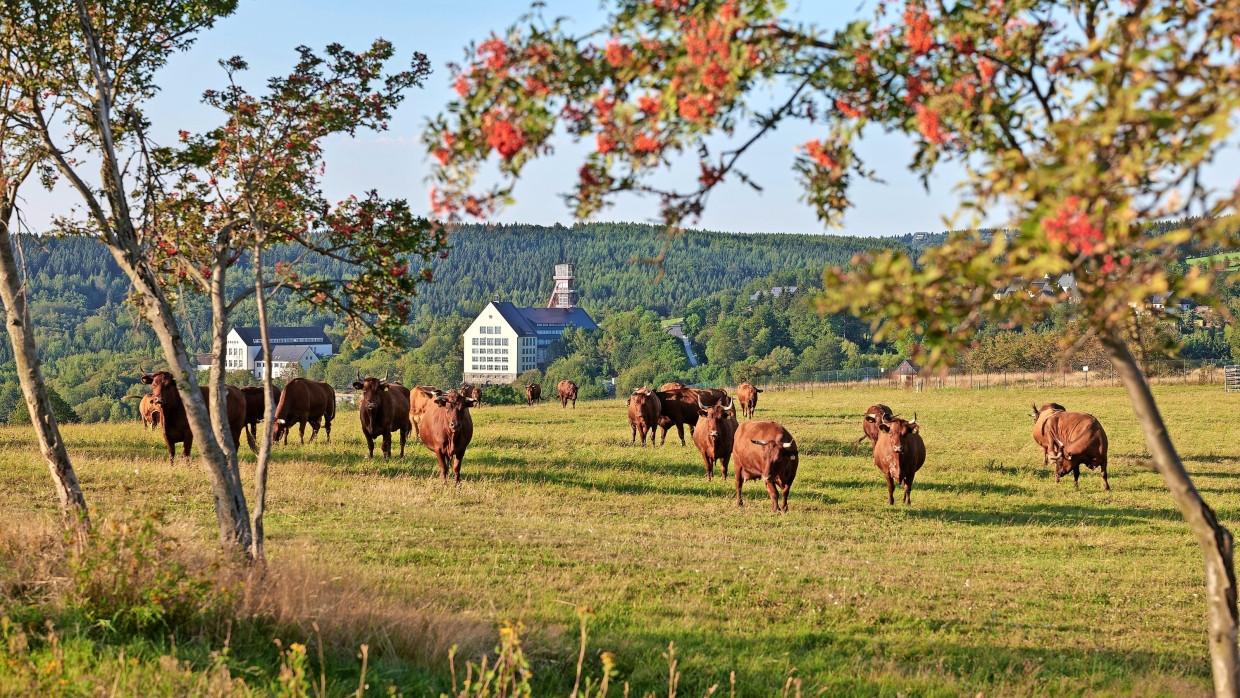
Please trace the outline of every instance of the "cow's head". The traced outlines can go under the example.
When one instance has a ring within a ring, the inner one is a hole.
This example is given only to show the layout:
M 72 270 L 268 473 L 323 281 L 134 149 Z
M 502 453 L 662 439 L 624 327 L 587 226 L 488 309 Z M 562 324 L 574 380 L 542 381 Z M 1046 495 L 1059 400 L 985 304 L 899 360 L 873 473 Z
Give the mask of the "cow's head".
M 879 425 L 880 431 L 889 434 L 891 438 L 893 452 L 898 454 L 903 452 L 906 438 L 912 434 L 919 432 L 915 412 L 913 420 L 906 420 L 896 417 L 887 420 L 886 417 Z
M 168 371 L 161 371 L 153 373 L 141 373 L 140 382 L 152 386 L 151 397 L 151 403 L 158 405 L 162 405 L 166 403 L 179 403 L 179 397 L 174 379 Z
M 1053 468 L 1056 476 L 1063 476 L 1071 472 L 1072 467 L 1071 460 L 1066 454 L 1064 443 L 1058 439 L 1052 439 L 1048 449 L 1048 459 Z
M 726 429 L 728 415 L 727 410 L 722 401 L 710 406 L 704 405 L 700 397 L 698 399 L 698 410 L 700 418 L 696 429 L 703 429 L 708 430 L 708 435 L 712 438 L 717 437 L 722 423 Z
M 360 401 L 360 409 L 374 412 L 378 408 L 383 398 L 383 393 L 388 390 L 390 374 L 385 375 L 385 378 L 381 380 L 375 377 L 369 377 L 362 379 L 359 372 L 356 379 L 352 384 L 354 388 L 362 391 L 362 397 Z
M 735 422 L 736 418 L 735 404 L 733 399 L 729 396 L 725 398 L 726 401 L 721 400 L 718 404 L 722 407 L 725 417 Z
M 455 432 L 460 426 L 464 418 L 468 413 L 468 408 L 476 404 L 474 398 L 461 395 L 456 391 L 450 391 L 447 393 L 436 396 L 433 400 L 436 405 L 444 410 L 446 414 L 446 423 L 450 431 Z
M 870 407 L 864 415 L 864 420 L 867 422 L 877 424 L 881 422 L 888 422 L 892 420 L 894 416 L 890 409 L 886 405 L 877 404 Z
M 778 439 L 764 440 L 751 439 L 751 443 L 761 448 L 761 462 L 765 464 L 769 472 L 769 468 L 781 459 L 787 456 L 791 456 L 795 459 L 796 454 L 794 441 L 783 442 Z
M 1028 416 L 1032 417 L 1035 421 L 1040 417 L 1042 413 L 1048 410 L 1056 412 L 1062 412 L 1067 411 L 1065 407 L 1057 403 L 1047 403 L 1039 407 L 1035 404 L 1031 404 L 1032 408 L 1032 412 Z

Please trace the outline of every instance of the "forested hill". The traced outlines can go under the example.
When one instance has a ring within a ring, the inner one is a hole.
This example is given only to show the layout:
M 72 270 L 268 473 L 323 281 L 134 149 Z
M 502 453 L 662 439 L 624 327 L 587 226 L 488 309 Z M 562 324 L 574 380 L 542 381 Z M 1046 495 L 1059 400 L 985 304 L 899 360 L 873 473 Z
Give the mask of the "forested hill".
M 451 237 L 454 248 L 447 260 L 436 260 L 435 281 L 415 302 L 420 322 L 453 314 L 472 316 L 491 298 L 535 306 L 545 305 L 551 292 L 554 263 L 575 263 L 581 304 L 598 317 L 641 307 L 668 316 L 680 315 L 690 301 L 723 290 L 739 291 L 755 280 L 775 274 L 778 283 L 797 284 L 816 279 L 827 266 L 846 264 L 855 252 L 873 247 L 907 247 L 927 244 L 926 238 L 913 243 L 912 236 L 881 238 L 793 235 L 728 234 L 693 230 L 672 240 L 664 262 L 664 278 L 656 283 L 657 267 L 630 260 L 657 255 L 663 243 L 663 228 L 641 224 L 598 223 L 573 226 L 483 225 L 464 226 Z M 19 236 L 19 261 L 23 264 L 31 299 L 30 310 L 43 357 L 48 360 L 91 352 L 128 351 L 156 352 L 153 335 L 125 303 L 130 285 L 104 247 L 93 239 Z M 193 350 L 206 351 L 210 317 L 207 299 L 187 293 L 178 311 Z M 284 325 L 322 325 L 334 319 L 285 296 L 270 303 L 271 322 Z M 256 317 L 252 302 L 241 306 L 233 318 L 236 325 L 254 324 Z M 230 287 L 249 283 L 246 259 L 229 275 Z M 325 268 L 338 263 L 323 258 L 318 273 L 341 274 L 342 270 Z M 0 363 L 10 359 L 7 342 L 0 342 Z M 276 261 L 285 257 L 277 249 L 268 258 Z
M 419 300 L 424 311 L 433 315 L 476 313 L 489 299 L 501 299 L 521 305 L 545 305 L 552 289 L 554 263 L 574 263 L 580 304 L 592 312 L 611 312 L 643 307 L 667 316 L 678 316 L 690 301 L 723 290 L 740 288 L 755 279 L 781 272 L 807 272 L 816 278 L 827 267 L 847 264 L 855 253 L 872 248 L 908 248 L 943 239 L 936 235 L 913 243 L 913 235 L 875 238 L 825 235 L 747 234 L 689 231 L 672 239 L 663 262 L 664 277 L 656 283 L 657 266 L 632 260 L 655 257 L 664 245 L 664 227 L 629 223 L 586 223 L 572 226 L 474 225 L 461 227 L 452 237 L 453 250 L 449 258 L 440 262 L 435 270 L 436 284 Z

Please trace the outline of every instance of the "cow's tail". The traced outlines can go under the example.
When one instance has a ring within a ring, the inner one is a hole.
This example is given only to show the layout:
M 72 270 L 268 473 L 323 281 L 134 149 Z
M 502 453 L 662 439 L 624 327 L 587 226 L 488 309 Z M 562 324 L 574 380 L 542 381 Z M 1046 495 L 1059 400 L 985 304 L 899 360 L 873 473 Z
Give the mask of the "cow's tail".
M 253 453 L 257 454 L 259 451 L 254 434 L 249 428 L 243 428 L 249 447 Z

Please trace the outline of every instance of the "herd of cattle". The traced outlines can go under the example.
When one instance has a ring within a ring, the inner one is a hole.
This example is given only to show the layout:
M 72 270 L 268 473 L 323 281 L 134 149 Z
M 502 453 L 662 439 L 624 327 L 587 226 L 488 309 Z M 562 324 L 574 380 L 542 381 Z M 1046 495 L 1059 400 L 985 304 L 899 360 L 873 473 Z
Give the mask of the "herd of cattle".
M 797 441 L 780 423 L 753 419 L 761 390 L 746 382 L 738 386 L 735 399 L 722 389 L 696 389 L 674 381 L 654 390 L 640 386 L 627 399 L 627 413 L 633 441 L 655 446 L 656 432 L 662 429 L 659 445 L 665 444 L 668 431 L 675 426 L 683 447 L 686 425 L 703 460 L 709 482 L 718 463 L 725 478 L 730 464 L 734 466 L 737 506 L 743 506 L 742 483 L 760 479 L 766 486 L 774 512 L 788 512 L 788 494 L 798 469 Z M 410 431 L 435 455 L 445 483 L 451 463 L 455 481 L 459 484 L 461 464 L 474 433 L 470 407 L 481 407 L 482 389 L 467 384 L 446 392 L 430 386 L 405 387 L 400 382 L 358 375 L 352 386 L 359 391 L 360 424 L 372 459 L 377 439 L 384 457 L 391 458 L 393 434 L 398 435 L 402 458 Z M 1055 481 L 1071 472 L 1078 487 L 1081 464 L 1100 471 L 1104 489 L 1110 490 L 1107 478 L 1107 435 L 1096 418 L 1086 413 L 1070 412 L 1056 402 L 1033 407 L 1033 439 L 1044 452 L 1044 463 L 1054 466 Z M 889 504 L 894 504 L 895 485 L 903 487 L 903 502 L 910 505 L 913 480 L 927 456 L 916 417 L 906 421 L 883 404 L 875 404 L 863 414 L 860 442 L 870 439 L 875 464 L 887 481 Z M 306 425 L 311 426 L 311 443 L 323 427 L 328 443 L 336 410 L 336 392 L 325 382 L 295 377 L 282 390 L 273 387 L 274 417 L 272 440 L 285 443 L 295 423 L 304 445 Z M 188 458 L 193 438 L 181 399 L 170 372 L 143 373 L 140 381 L 151 386 L 151 393 L 141 397 L 140 415 L 148 429 L 162 426 L 170 460 L 175 457 L 175 444 L 183 443 L 183 455 Z M 227 418 L 237 449 L 243 432 L 255 451 L 258 422 L 263 421 L 265 402 L 262 388 L 225 386 Z M 562 409 L 577 402 L 578 386 L 568 379 L 556 386 Z M 526 385 L 527 406 L 541 401 L 541 385 Z M 745 423 L 737 422 L 738 403 Z M 209 399 L 209 389 L 203 387 L 203 398 Z

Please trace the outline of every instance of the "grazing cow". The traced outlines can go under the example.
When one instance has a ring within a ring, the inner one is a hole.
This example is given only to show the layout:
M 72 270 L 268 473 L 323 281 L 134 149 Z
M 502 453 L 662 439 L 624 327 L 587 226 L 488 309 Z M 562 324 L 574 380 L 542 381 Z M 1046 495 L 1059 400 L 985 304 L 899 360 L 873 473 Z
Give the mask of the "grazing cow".
M 1046 403 L 1039 408 L 1036 404 L 1032 405 L 1032 412 L 1029 416 L 1034 418 L 1033 437 L 1035 441 L 1042 449 L 1044 453 L 1044 465 L 1049 464 L 1049 450 L 1050 444 L 1043 432 L 1046 421 L 1056 412 L 1066 412 L 1066 408 L 1058 403 Z
M 640 431 L 643 447 L 646 443 L 647 430 L 649 431 L 651 446 L 655 447 L 655 436 L 661 410 L 661 404 L 658 395 L 644 387 L 633 390 L 628 402 L 628 417 L 632 432 L 632 443 L 636 443 L 637 435 Z
M 766 486 L 775 513 L 786 513 L 788 509 L 788 493 L 798 470 L 798 450 L 795 441 L 788 431 L 776 422 L 750 420 L 739 426 L 733 438 L 733 464 L 735 468 L 737 505 L 743 506 L 742 483 L 747 480 L 762 479 Z M 777 487 L 781 489 L 783 500 L 781 509 Z
M 539 402 L 541 399 L 541 385 L 536 383 L 525 386 L 526 388 L 527 405 L 532 406 L 535 402 Z
M 194 438 L 183 403 L 172 374 L 166 371 L 153 373 L 142 373 L 140 381 L 152 387 L 152 401 L 161 414 L 165 440 L 169 454 L 170 464 L 175 460 L 175 443 L 183 443 L 183 456 L 188 459 Z M 225 385 L 226 420 L 232 434 L 235 449 L 239 449 L 241 436 L 244 431 L 245 411 L 245 398 L 237 387 Z M 209 388 L 200 387 L 203 400 L 209 404 Z M 257 451 L 254 439 L 250 438 L 248 442 L 251 449 Z
M 298 424 L 301 444 L 305 444 L 305 428 L 308 423 L 312 427 L 311 442 L 316 438 L 321 422 L 326 433 L 326 441 L 330 443 L 331 424 L 335 416 L 336 402 L 334 389 L 326 382 L 309 380 L 304 378 L 294 378 L 288 383 L 280 394 L 274 414 L 274 423 L 272 427 L 273 441 L 286 443 L 293 424 Z
M 574 411 L 578 393 L 578 387 L 575 382 L 565 379 L 559 382 L 557 386 L 557 391 L 558 397 L 562 404 L 562 408 L 566 408 L 569 401 L 572 400 Z
M 874 443 L 874 462 L 886 479 L 889 495 L 889 505 L 895 504 L 893 495 L 896 481 L 903 486 L 903 501 L 905 505 L 911 504 L 911 490 L 916 472 L 921 468 L 925 460 L 925 445 L 919 434 L 919 426 L 915 417 L 909 421 L 895 416 L 890 420 L 879 423 L 880 438 Z
M 241 388 L 246 404 L 246 418 L 245 423 L 247 431 L 253 438 L 257 436 L 257 424 L 264 420 L 265 406 L 262 386 L 248 386 Z M 272 400 L 274 406 L 280 403 L 281 389 L 272 385 Z
M 474 400 L 473 407 L 478 408 L 483 405 L 482 398 L 482 389 L 478 386 L 463 386 L 463 389 L 459 390 L 459 394 L 465 397 L 468 397 Z
M 434 397 L 424 415 L 419 428 L 419 439 L 435 456 L 439 464 L 442 481 L 447 484 L 448 460 L 452 460 L 456 485 L 460 483 L 460 469 L 466 450 L 472 439 L 473 429 L 469 408 L 474 402 L 473 398 L 459 395 L 455 390 Z
M 397 382 L 389 382 L 386 376 L 383 380 L 373 377 L 362 379 L 359 372 L 358 379 L 353 382 L 353 388 L 363 391 L 359 403 L 359 415 L 363 433 L 368 443 L 368 458 L 373 458 L 374 440 L 382 438 L 381 450 L 384 457 L 390 459 L 392 452 L 392 432 L 399 432 L 400 446 L 400 457 L 403 458 L 407 438 L 412 428 L 410 416 L 410 390 Z
M 160 426 L 161 418 L 161 413 L 153 395 L 149 393 L 145 395 L 127 395 L 121 399 L 140 399 L 139 410 L 140 417 L 146 429 L 153 429 Z
M 720 463 L 723 475 L 726 479 L 728 472 L 728 465 L 733 452 L 734 418 L 729 418 L 727 407 L 722 402 L 708 407 L 699 402 L 699 421 L 693 437 L 696 446 L 702 455 L 709 481 L 713 480 L 713 472 L 716 462 Z
M 1106 433 L 1097 419 L 1088 413 L 1065 412 L 1053 412 L 1044 424 L 1044 435 L 1049 443 L 1048 460 L 1054 468 L 1056 482 L 1070 471 L 1073 475 L 1074 486 L 1079 488 L 1080 465 L 1084 464 L 1091 469 L 1099 468 L 1105 490 L 1110 490 L 1107 472 L 1107 461 L 1108 441 Z
M 410 403 L 409 414 L 411 425 L 415 433 L 420 435 L 419 427 L 425 412 L 435 398 L 444 393 L 432 386 L 423 385 L 414 387 L 410 392 Z
M 876 404 L 869 407 L 863 417 L 863 436 L 858 439 L 856 443 L 859 444 L 868 437 L 873 448 L 880 435 L 880 424 L 891 421 L 895 416 L 892 411 L 888 406 L 881 404 Z
M 747 382 L 739 385 L 737 389 L 737 399 L 740 404 L 742 415 L 747 419 L 752 419 L 758 399 L 758 394 L 764 391 Z
M 658 423 L 662 430 L 660 445 L 665 443 L 667 432 L 675 425 L 683 447 L 685 445 L 684 428 L 687 424 L 692 435 L 699 417 L 699 401 L 707 407 L 718 403 L 727 397 L 727 391 L 720 389 L 706 389 L 678 388 L 670 390 L 657 392 L 661 405 L 661 415 Z

